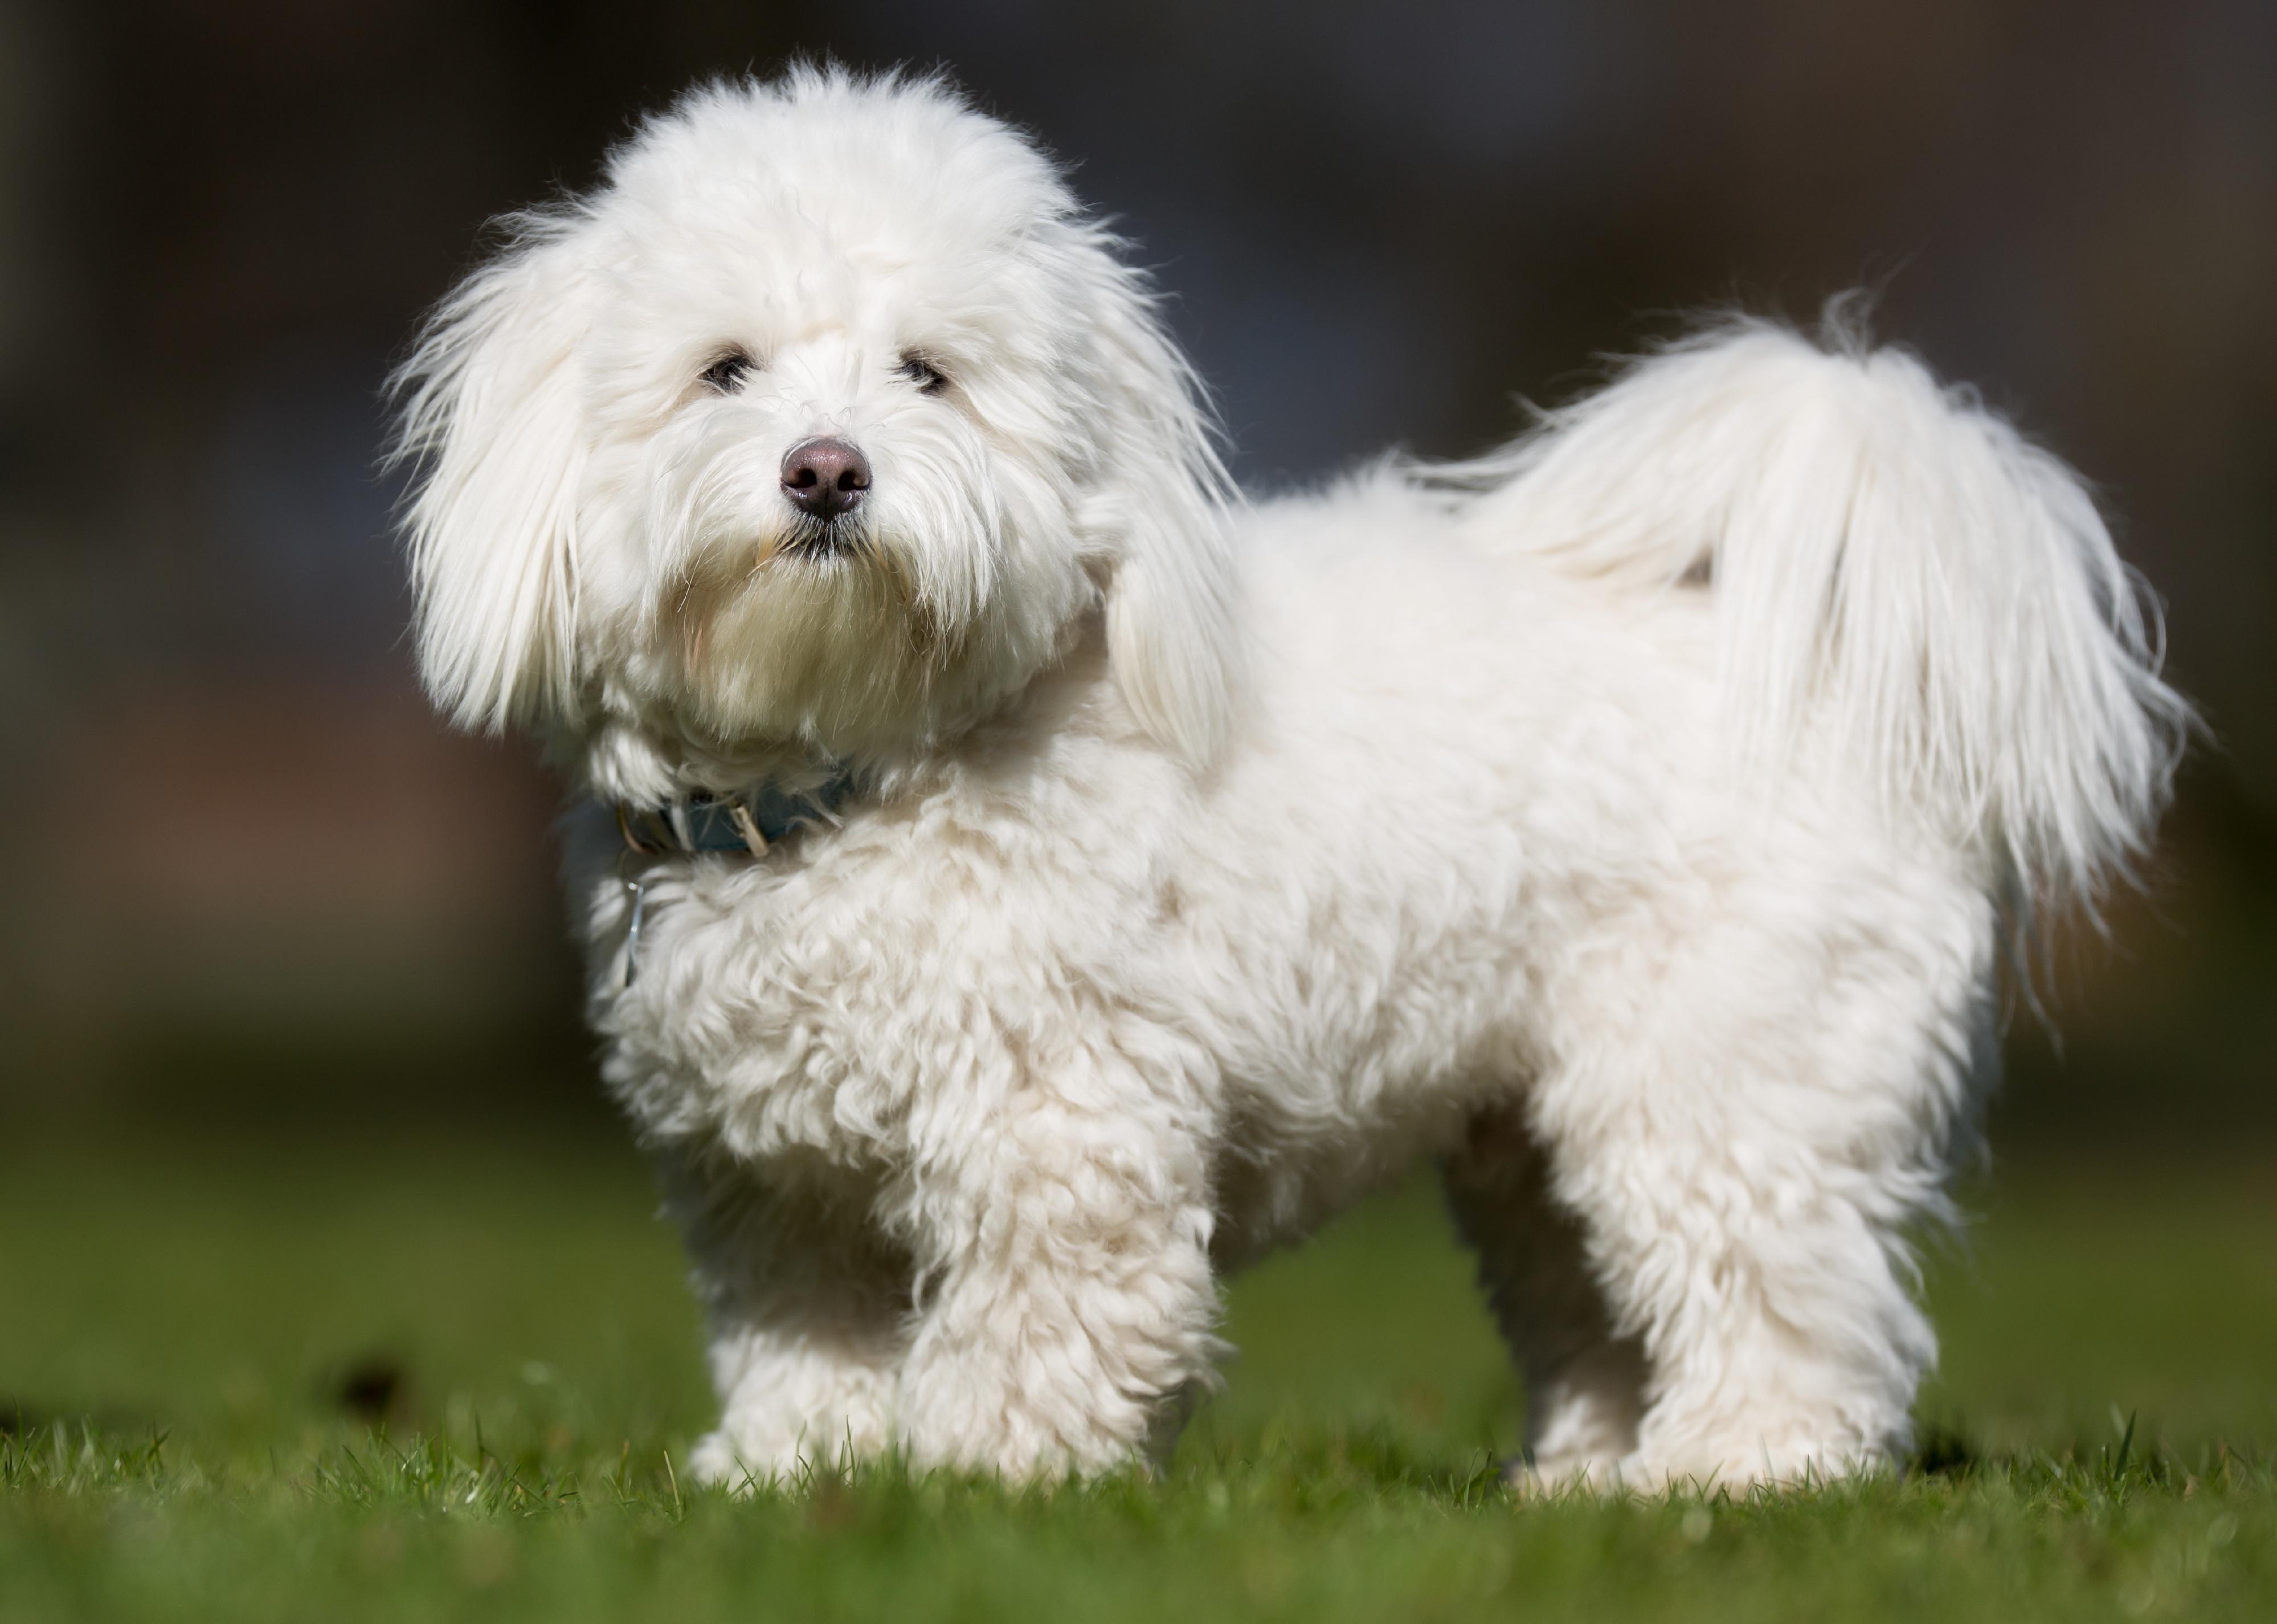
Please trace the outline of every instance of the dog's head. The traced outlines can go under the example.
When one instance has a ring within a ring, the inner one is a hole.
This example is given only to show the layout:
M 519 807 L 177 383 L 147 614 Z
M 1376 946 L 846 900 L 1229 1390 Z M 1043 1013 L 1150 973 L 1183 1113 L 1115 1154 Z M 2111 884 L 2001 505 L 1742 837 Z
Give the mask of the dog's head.
M 1057 659 L 1102 603 L 1109 666 L 1137 721 L 1168 749 L 1203 760 L 1223 732 L 1233 619 L 1221 471 L 1191 374 L 1155 318 L 1146 286 L 1034 146 L 934 83 L 801 70 L 777 82 L 697 90 L 618 150 L 593 194 L 506 222 L 507 244 L 438 309 L 403 371 L 400 451 L 417 469 L 407 522 L 424 680 L 456 721 L 583 736 L 663 729 L 716 751 L 791 746 L 842 760 L 923 749 L 971 724 Z

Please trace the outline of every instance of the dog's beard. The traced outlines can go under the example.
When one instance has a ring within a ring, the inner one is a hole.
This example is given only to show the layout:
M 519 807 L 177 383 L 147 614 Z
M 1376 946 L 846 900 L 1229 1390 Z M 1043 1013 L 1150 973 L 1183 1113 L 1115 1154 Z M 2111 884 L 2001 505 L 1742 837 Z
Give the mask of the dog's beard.
M 665 610 L 664 642 L 673 653 L 688 721 L 720 742 L 764 738 L 824 743 L 899 738 L 925 729 L 933 696 L 956 656 L 956 642 L 918 592 L 905 547 L 851 515 L 824 521 L 801 515 L 746 545 L 701 546 Z

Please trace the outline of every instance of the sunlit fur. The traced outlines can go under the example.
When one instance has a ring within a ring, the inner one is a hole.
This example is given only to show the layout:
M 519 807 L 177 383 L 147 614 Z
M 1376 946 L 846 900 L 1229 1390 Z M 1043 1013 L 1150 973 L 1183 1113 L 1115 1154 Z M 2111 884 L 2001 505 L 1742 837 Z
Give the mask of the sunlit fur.
M 887 89 L 806 74 L 768 94 L 727 86 L 696 92 L 616 154 L 595 194 L 504 222 L 506 248 L 439 308 L 404 371 L 400 455 L 426 465 L 408 519 L 423 669 L 438 701 L 462 725 L 530 724 L 574 755 L 604 793 L 650 799 L 748 773 L 750 751 L 864 759 L 926 751 L 970 728 L 1067 652 L 1082 616 L 1102 599 L 1124 697 L 1154 735 L 1196 760 L 1214 751 L 1225 726 L 1234 585 L 1222 528 L 1224 483 L 1188 370 L 1155 322 L 1144 286 L 1031 146 L 934 88 Z M 777 487 L 782 452 L 824 432 L 858 441 L 876 472 L 848 556 L 820 561 L 785 544 L 803 522 Z M 737 389 L 712 390 L 700 374 L 729 347 L 757 362 Z M 952 380 L 938 396 L 918 390 L 902 368 L 915 352 Z M 724 753 L 715 771 L 692 767 L 689 754 Z
M 701 90 L 639 131 L 592 194 L 506 224 L 505 246 L 438 309 L 402 377 L 422 666 L 437 702 L 465 726 L 534 728 L 594 804 L 571 824 L 568 866 L 607 1083 L 658 1159 L 696 1262 L 723 1414 L 695 1465 L 732 1483 L 880 1454 L 1042 1477 L 1143 1459 L 1213 1374 L 1220 1277 L 1432 1156 L 1527 1384 L 1527 1483 L 1790 1482 L 1900 1460 L 1934 1338 L 1908 1289 L 1907 1230 L 1931 1216 L 1991 1071 L 2001 933 L 2023 907 L 2091 899 L 2149 839 L 2189 713 L 2156 677 L 2152 628 L 2090 500 L 2068 469 L 1903 355 L 1742 322 L 1710 327 L 1475 463 L 1375 466 L 1319 494 L 1246 506 L 1225 487 L 1192 384 L 1136 278 L 1034 146 L 932 83 L 811 72 Z M 602 809 L 851 774 L 838 820 L 751 855 L 630 856 Z M 823 530 L 778 488 L 785 451 L 824 432 L 857 443 L 875 477 L 852 521 Z M 644 894 L 637 975 L 627 960 L 632 881 Z

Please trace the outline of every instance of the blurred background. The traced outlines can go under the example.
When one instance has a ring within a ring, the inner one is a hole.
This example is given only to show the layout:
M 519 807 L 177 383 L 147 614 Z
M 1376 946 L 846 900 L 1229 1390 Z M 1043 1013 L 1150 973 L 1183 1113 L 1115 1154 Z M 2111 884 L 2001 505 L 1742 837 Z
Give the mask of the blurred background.
M 447 736 L 415 690 L 382 442 L 382 383 L 417 316 L 467 268 L 487 217 L 593 178 L 606 147 L 697 77 L 771 70 L 795 53 L 946 68 L 983 104 L 1040 134 L 1174 294 L 1169 316 L 1221 400 L 1240 477 L 1258 490 L 1308 482 L 1391 443 L 1436 455 L 1477 451 L 1519 422 L 1516 396 L 1554 401 L 1585 385 L 1598 359 L 1671 332 L 1676 312 L 1727 303 L 1804 318 L 1844 287 L 1878 289 L 1880 330 L 1983 392 L 2098 481 L 2169 614 L 2173 673 L 2205 705 L 2220 743 L 2197 753 L 2144 896 L 2061 955 L 2049 1000 L 2064 1045 L 2020 1010 L 1993 1139 L 2006 1155 L 2212 1156 L 2277 1141 L 2277 9 L 2264 0 L 1679 4 L 1674 0 L 841 0 L 826 7 L 704 0 L 123 0 L 99 5 L 0 4 L 0 1129 L 93 1137 L 122 1117 L 231 1136 L 308 1125 L 417 1136 L 607 1130 L 576 1018 L 546 830 L 558 797 L 522 745 Z

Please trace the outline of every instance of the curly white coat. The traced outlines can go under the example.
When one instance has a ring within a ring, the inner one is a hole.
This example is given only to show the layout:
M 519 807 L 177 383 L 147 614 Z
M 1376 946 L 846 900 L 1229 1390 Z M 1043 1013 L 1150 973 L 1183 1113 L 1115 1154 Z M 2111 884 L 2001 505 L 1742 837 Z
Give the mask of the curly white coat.
M 2002 905 L 2086 897 L 2148 837 L 2188 713 L 2158 679 L 2136 593 L 2069 472 L 1901 355 L 1730 323 L 1649 361 L 1500 454 L 1450 469 L 1380 465 L 1320 495 L 1246 506 L 1225 484 L 1197 392 L 1136 277 L 1033 146 L 933 83 L 811 72 L 697 91 L 621 149 L 596 193 L 510 222 L 508 246 L 438 311 L 404 377 L 423 666 L 438 701 L 466 725 L 529 725 L 599 805 L 857 781 L 841 819 L 752 856 L 626 853 L 603 810 L 573 820 L 570 861 L 607 1082 L 660 1161 L 706 1297 L 723 1418 L 697 1460 L 716 1480 L 880 1453 L 1030 1475 L 1109 1468 L 1160 1442 L 1213 1365 L 1220 1276 L 1435 1156 L 1528 1388 L 1527 1471 L 1550 1482 L 1789 1481 L 1894 1460 L 1934 1338 L 1907 1287 L 1907 1226 L 1940 1210 L 1940 1185 L 1987 1078 Z M 786 449 L 819 433 L 860 446 L 874 473 L 856 517 L 819 548 L 778 484 Z M 644 893 L 638 975 L 628 978 L 628 879 Z

